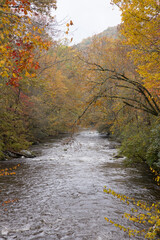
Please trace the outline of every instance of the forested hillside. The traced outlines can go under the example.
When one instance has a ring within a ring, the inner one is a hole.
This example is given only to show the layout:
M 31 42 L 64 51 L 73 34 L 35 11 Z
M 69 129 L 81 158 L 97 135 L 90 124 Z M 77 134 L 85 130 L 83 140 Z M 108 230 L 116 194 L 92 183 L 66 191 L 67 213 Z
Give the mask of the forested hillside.
M 32 144 L 47 136 L 54 135 L 60 132 L 70 131 L 72 125 L 79 113 L 78 107 L 80 104 L 80 94 L 75 90 L 77 85 L 78 77 L 78 68 L 71 60 L 76 51 L 57 42 L 50 38 L 47 32 L 51 32 L 50 25 L 53 32 L 53 25 L 56 25 L 56 20 L 48 14 L 51 8 L 56 8 L 56 1 L 10 1 L 4 0 L 0 6 L 0 25 L 1 29 L 0 42 L 1 57 L 0 62 L 0 149 L 0 157 L 3 159 L 8 152 L 18 152 L 23 149 L 27 149 Z M 73 74 L 77 74 L 75 81 L 70 81 Z M 71 20 L 66 27 L 67 30 L 72 24 Z M 79 90 L 82 88 L 79 84 Z
M 159 4 L 155 1 L 143 1 L 145 2 L 136 1 L 131 4 L 125 1 L 113 1 L 114 4 L 118 5 L 122 12 L 122 24 L 118 27 L 119 33 L 116 32 L 114 27 L 112 33 L 109 37 L 105 34 L 108 30 L 83 42 L 79 46 L 83 53 L 81 59 L 88 70 L 86 81 L 88 92 L 88 104 L 84 110 L 85 114 L 90 109 L 86 118 L 101 131 L 106 131 L 115 136 L 121 141 L 121 153 L 126 156 L 129 162 L 142 162 L 146 163 L 151 167 L 160 168 L 160 121 L 159 117 L 160 111 L 159 84 L 160 80 L 159 47 L 160 42 L 159 27 Z
M 55 40 L 48 35 L 50 23 L 57 25 L 55 19 L 49 13 L 51 7 L 56 9 L 56 2 L 16 1 L 8 1 L 4 0 L 0 10 L 1 17 L 0 24 L 1 28 L 0 43 L 1 54 L 0 67 L 0 105 L 1 110 L 0 115 L 1 122 L 0 129 L 0 152 L 2 159 L 7 151 L 16 152 L 27 148 L 33 143 L 47 136 L 52 136 L 61 132 L 72 131 L 73 127 L 79 124 L 86 126 L 94 126 L 101 131 L 106 131 L 111 135 L 115 136 L 122 142 L 121 151 L 130 161 L 139 161 L 144 162 L 153 167 L 160 168 L 160 122 L 159 115 L 160 111 L 159 92 L 159 30 L 159 7 L 155 1 L 143 4 L 138 1 L 138 12 L 135 4 L 128 5 L 125 1 L 114 1 L 122 11 L 122 22 L 121 26 L 109 28 L 105 31 L 86 40 L 76 46 L 70 47 Z M 74 22 L 70 21 L 66 25 L 67 33 Z M 134 20 L 136 28 L 131 24 Z
M 58 26 L 56 18 L 51 15 L 51 10 L 56 9 L 56 0 L 45 1 L 29 0 L 1 0 L 0 7 L 0 160 L 6 160 L 14 154 L 19 154 L 23 150 L 27 149 L 33 144 L 38 143 L 46 137 L 52 137 L 61 133 L 72 133 L 78 127 L 92 127 L 118 140 L 121 144 L 119 151 L 121 155 L 125 156 L 127 163 L 145 164 L 155 175 L 155 179 L 158 185 L 160 181 L 159 171 L 160 167 L 160 30 L 160 9 L 159 2 L 155 0 L 134 0 L 130 1 L 122 0 L 111 0 L 112 4 L 117 5 L 122 13 L 122 23 L 118 26 L 110 28 L 101 33 L 89 38 L 74 46 L 55 40 L 55 33 Z M 146 218 L 151 227 L 145 236 L 148 240 L 158 237 L 160 223 L 158 205 L 152 205 Z M 66 33 L 67 37 L 73 23 L 71 19 L 66 25 Z M 105 190 L 106 192 L 123 199 L 122 197 L 110 190 Z M 144 220 L 143 216 L 139 215 L 135 221 Z M 151 214 L 153 206 L 155 206 L 155 216 Z M 139 203 L 143 210 L 148 208 Z
M 110 27 L 105 30 L 102 32 L 98 34 L 96 34 L 93 36 L 87 38 L 83 40 L 78 44 L 75 46 L 79 49 L 88 47 L 92 42 L 94 38 L 99 38 L 106 37 L 116 39 L 119 37 L 120 33 L 118 29 L 119 29 L 119 26 L 114 26 L 116 27 Z

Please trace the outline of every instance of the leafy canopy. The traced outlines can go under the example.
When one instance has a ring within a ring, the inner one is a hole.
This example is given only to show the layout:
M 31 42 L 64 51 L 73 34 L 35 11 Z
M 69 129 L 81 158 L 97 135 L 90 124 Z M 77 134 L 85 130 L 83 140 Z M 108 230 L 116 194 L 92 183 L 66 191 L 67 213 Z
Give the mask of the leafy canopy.
M 132 50 L 130 54 L 134 61 L 137 66 L 137 71 L 143 78 L 144 83 L 147 88 L 155 91 L 158 95 L 160 94 L 159 90 L 160 80 L 160 66 L 159 62 L 160 58 L 159 59 L 160 49 L 160 30 L 159 32 L 160 24 L 160 8 L 159 1 L 155 0 L 112 0 L 112 3 L 118 5 L 122 12 L 122 25 L 121 32 L 125 38 L 125 44 L 132 46 Z
M 39 12 L 43 10 L 45 14 L 51 7 L 55 7 L 56 1 L 47 1 L 11 0 L 3 0 L 0 5 L 0 68 L 0 76 L 3 82 L 5 81 L 8 84 L 17 87 L 19 84 L 19 82 L 22 78 L 22 74 L 28 77 L 30 76 L 29 72 L 32 68 L 36 69 L 40 66 L 34 59 L 34 50 L 38 48 L 41 50 L 44 49 L 48 49 L 50 43 L 44 40 L 41 35 L 44 29 L 34 26 L 32 23 L 35 17 L 40 17 Z

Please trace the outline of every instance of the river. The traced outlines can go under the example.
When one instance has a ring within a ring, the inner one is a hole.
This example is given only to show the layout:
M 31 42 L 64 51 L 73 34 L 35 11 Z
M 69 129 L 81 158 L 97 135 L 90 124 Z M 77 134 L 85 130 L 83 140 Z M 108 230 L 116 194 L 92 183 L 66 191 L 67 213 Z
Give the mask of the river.
M 122 217 L 123 213 L 133 207 L 132 205 L 127 206 L 114 197 L 103 192 L 103 189 L 105 185 L 117 192 L 138 199 L 146 200 L 151 203 L 160 199 L 158 188 L 154 182 L 152 174 L 144 167 L 124 167 L 123 159 L 114 158 L 113 155 L 117 153 L 116 147 L 116 143 L 105 138 L 95 131 L 90 130 L 86 130 L 69 137 L 65 137 L 51 140 L 33 147 L 34 151 L 39 152 L 38 156 L 32 159 L 28 158 L 15 159 L 0 163 L 0 168 L 11 167 L 20 163 L 20 167 L 16 171 L 16 175 L 0 177 L 0 240 L 6 239 L 10 240 L 14 239 L 23 240 L 112 240 L 135 239 L 144 239 L 140 237 L 129 238 L 127 234 L 104 220 L 104 216 L 123 225 L 140 230 L 142 226 L 138 226 Z M 13 203 L 3 204 L 5 200 L 13 200 L 19 199 Z

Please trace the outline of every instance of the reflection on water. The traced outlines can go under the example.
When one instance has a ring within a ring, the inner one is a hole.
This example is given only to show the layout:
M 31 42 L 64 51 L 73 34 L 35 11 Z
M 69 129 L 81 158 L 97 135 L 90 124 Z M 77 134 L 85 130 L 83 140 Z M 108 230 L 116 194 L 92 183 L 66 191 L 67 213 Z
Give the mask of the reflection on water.
M 15 176 L 0 177 L 0 195 L 1 203 L 6 200 L 18 198 L 18 201 L 0 208 L 0 239 L 13 240 L 11 239 L 28 240 L 34 239 L 55 240 L 112 240 L 129 239 L 128 235 L 108 223 L 104 219 L 105 216 L 125 226 L 135 227 L 135 223 L 129 223 L 121 216 L 131 205 L 128 207 L 110 196 L 103 193 L 103 189 L 104 185 L 120 193 L 145 200 L 154 201 L 158 200 L 159 194 L 158 189 L 154 183 L 151 176 L 144 167 L 128 168 L 124 168 L 122 159 L 114 159 L 112 154 L 116 154 L 115 142 L 111 142 L 106 138 L 102 137 L 95 131 L 84 131 L 73 136 L 55 140 L 34 147 L 35 151 L 41 152 L 41 155 L 33 159 L 18 159 L 2 163 L 0 163 L 0 168 L 12 166 L 20 162 L 21 166 L 17 171 Z M 136 239 L 143 239 L 137 237 Z

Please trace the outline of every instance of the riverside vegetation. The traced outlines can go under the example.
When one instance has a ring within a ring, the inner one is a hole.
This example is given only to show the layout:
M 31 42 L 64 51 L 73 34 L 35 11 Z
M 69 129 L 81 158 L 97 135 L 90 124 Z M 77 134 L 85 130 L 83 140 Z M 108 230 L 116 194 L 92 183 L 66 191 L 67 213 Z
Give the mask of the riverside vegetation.
M 159 46 L 160 42 L 159 29 L 160 17 L 159 13 L 160 9 L 158 1 L 154 0 L 137 1 L 111 0 L 112 4 L 116 4 L 122 12 L 122 24 L 117 27 L 111 28 L 103 33 L 90 38 L 75 46 L 69 46 L 70 41 L 55 41 L 56 30 L 57 26 L 56 18 L 51 16 L 50 10 L 56 7 L 56 1 L 52 0 L 48 1 L 1 0 L 0 9 L 0 123 L 0 158 L 5 159 L 8 151 L 13 152 L 19 152 L 46 137 L 73 130 L 76 125 L 93 126 L 102 132 L 106 132 L 120 140 L 121 144 L 120 151 L 126 158 L 128 162 L 132 162 L 147 164 L 156 175 L 156 180 L 159 185 L 160 153 L 160 81 Z M 159 209 L 156 213 L 156 231 L 147 237 L 155 237 L 155 233 L 160 226 Z M 66 26 L 66 34 L 68 35 L 73 23 L 71 20 Z

